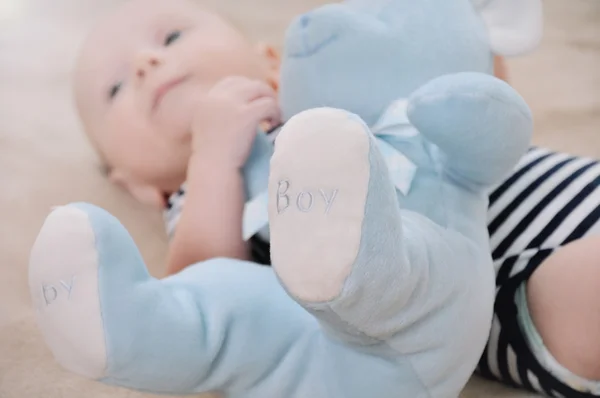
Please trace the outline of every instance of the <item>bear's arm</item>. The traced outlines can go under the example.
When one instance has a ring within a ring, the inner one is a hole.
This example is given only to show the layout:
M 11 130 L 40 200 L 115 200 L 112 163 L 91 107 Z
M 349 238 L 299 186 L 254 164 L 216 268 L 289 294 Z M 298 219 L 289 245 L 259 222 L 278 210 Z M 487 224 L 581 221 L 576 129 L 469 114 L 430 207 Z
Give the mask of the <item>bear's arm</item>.
M 533 129 L 533 124 L 531 112 L 527 104 L 513 88 L 500 79 L 482 73 L 458 73 L 437 78 L 426 84 L 413 93 L 409 99 L 408 116 L 411 123 L 431 142 L 440 148 L 445 165 L 450 173 L 467 183 L 485 188 L 496 183 L 512 170 L 514 166 L 529 147 Z

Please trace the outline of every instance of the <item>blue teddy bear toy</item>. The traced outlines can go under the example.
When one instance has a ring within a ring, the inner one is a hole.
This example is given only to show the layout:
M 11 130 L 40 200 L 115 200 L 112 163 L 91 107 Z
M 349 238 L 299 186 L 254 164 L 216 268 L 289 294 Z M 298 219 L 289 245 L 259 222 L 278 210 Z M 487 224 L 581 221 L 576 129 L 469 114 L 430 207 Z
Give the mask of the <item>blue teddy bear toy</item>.
M 30 265 L 30 286 L 39 326 L 57 361 L 70 371 L 109 384 L 159 393 L 180 394 L 219 391 L 229 397 L 318 398 L 458 397 L 474 370 L 489 335 L 494 301 L 494 275 L 486 229 L 487 191 L 513 169 L 530 144 L 533 120 L 525 101 L 507 84 L 491 76 L 493 54 L 516 54 L 532 48 L 539 38 L 539 25 L 527 23 L 540 12 L 538 0 L 356 0 L 322 7 L 297 18 L 287 33 L 282 71 L 281 104 L 287 122 L 277 136 L 274 148 L 261 133 L 245 170 L 248 194 L 244 233 L 258 233 L 271 240 L 272 268 L 222 257 L 193 265 L 176 275 L 161 280 L 151 277 L 131 237 L 115 218 L 91 204 L 73 204 L 55 209 L 48 217 L 33 248 Z M 508 12 L 518 6 L 519 15 Z

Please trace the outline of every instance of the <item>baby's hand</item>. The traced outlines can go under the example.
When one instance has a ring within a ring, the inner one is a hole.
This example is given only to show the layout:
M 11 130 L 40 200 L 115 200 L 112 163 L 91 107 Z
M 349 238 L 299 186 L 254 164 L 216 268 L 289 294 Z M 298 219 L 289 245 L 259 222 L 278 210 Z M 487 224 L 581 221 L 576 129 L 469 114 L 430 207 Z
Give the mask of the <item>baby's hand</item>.
M 267 83 L 242 77 L 231 77 L 221 81 L 205 96 L 197 104 L 197 110 L 193 120 L 192 131 L 193 153 L 219 163 L 225 162 L 227 166 L 241 168 L 245 164 L 255 138 L 257 129 L 261 122 L 267 121 L 273 124 L 278 123 L 281 118 L 275 92 Z

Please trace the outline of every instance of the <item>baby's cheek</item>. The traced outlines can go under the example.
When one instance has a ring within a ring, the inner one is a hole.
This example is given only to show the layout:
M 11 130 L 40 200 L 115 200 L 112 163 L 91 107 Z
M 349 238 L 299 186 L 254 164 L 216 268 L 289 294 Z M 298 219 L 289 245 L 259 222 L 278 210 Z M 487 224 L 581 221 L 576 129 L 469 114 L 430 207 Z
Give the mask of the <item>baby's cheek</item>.
M 107 114 L 104 133 L 100 135 L 99 139 L 107 146 L 111 147 L 116 145 L 127 148 L 139 147 L 143 142 L 144 133 L 143 122 L 136 113 L 128 109 L 122 109 L 116 108 Z
M 195 81 L 190 81 L 174 89 L 165 97 L 160 108 L 151 120 L 151 121 L 164 136 L 179 142 L 189 140 L 193 121 L 196 110 L 198 97 L 205 91 L 199 83 Z

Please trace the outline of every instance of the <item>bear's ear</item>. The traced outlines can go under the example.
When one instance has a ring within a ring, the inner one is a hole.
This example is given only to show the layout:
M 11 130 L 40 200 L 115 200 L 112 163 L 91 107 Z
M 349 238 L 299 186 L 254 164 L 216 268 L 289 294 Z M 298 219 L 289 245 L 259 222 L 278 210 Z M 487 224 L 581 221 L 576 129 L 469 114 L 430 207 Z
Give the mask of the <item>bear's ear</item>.
M 475 7 L 479 11 L 487 26 L 490 37 L 492 51 L 497 55 L 506 56 L 518 56 L 534 50 L 540 43 L 543 32 L 543 19 L 542 0 L 471 0 Z

